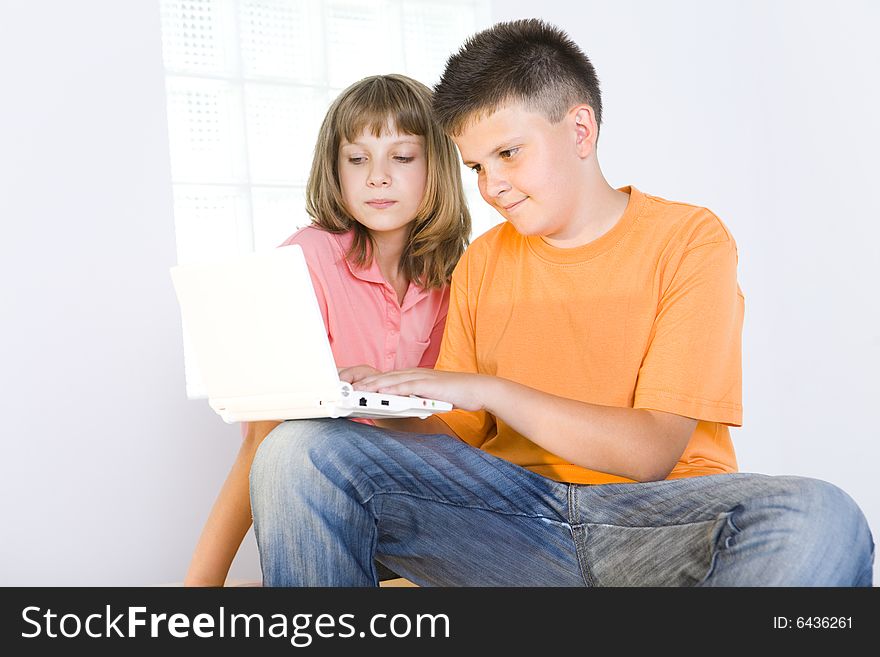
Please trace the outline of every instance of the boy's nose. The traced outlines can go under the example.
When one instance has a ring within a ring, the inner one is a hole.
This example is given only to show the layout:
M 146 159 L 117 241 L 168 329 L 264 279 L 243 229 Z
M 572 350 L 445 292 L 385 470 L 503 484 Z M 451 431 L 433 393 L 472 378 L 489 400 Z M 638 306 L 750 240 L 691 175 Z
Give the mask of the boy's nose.
M 502 177 L 490 170 L 486 172 L 485 179 L 485 189 L 488 196 L 494 199 L 500 196 L 511 188 L 510 184 Z

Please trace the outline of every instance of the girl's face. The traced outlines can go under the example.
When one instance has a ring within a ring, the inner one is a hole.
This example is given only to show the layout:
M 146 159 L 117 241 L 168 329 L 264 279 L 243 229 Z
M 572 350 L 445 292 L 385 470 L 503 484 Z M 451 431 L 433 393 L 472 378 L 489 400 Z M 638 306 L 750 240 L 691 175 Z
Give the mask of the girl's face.
M 388 128 L 375 138 L 367 128 L 352 144 L 343 138 L 339 148 L 338 171 L 343 199 L 350 214 L 361 224 L 372 232 L 395 232 L 407 227 L 415 217 L 424 196 L 427 178 L 427 166 L 424 137 L 398 133 L 394 124 L 389 124 Z

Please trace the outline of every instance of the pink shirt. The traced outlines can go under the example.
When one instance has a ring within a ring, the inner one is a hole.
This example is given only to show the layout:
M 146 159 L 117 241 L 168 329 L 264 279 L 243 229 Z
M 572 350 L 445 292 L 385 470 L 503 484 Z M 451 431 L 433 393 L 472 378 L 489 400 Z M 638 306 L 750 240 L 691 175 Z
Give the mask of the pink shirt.
M 344 257 L 353 239 L 353 233 L 334 234 L 310 225 L 296 232 L 281 245 L 299 244 L 303 248 L 337 367 L 344 367 L 365 364 L 383 371 L 416 367 L 433 367 L 438 355 L 447 313 L 449 297 L 448 288 L 425 290 L 411 283 L 407 290 L 402 303 L 398 303 L 397 293 L 384 279 L 375 260 L 367 269 L 358 269 Z

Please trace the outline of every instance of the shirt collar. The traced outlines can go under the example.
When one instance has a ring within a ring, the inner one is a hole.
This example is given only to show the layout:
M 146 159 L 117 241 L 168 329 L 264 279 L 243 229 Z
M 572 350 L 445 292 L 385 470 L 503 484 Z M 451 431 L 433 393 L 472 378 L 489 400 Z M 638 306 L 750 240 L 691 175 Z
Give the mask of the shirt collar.
M 349 260 L 346 256 L 353 242 L 354 234 L 351 230 L 344 233 L 333 234 L 340 248 L 340 257 L 352 275 L 360 280 L 374 283 L 387 284 L 375 260 L 371 261 L 369 265 L 365 268 L 360 268 Z

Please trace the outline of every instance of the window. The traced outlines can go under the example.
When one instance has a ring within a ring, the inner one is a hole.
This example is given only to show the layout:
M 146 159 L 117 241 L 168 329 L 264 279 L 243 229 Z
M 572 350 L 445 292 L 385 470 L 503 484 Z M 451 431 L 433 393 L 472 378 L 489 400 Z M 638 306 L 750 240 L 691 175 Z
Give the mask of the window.
M 447 57 L 471 34 L 488 25 L 490 0 L 160 0 L 178 263 L 185 263 L 274 248 L 298 228 L 310 223 L 305 210 L 305 186 L 319 125 L 332 100 L 348 85 L 368 75 L 396 72 L 406 74 L 431 86 L 439 80 Z M 480 200 L 473 173 L 462 171 L 474 221 L 474 237 L 501 220 Z M 204 396 L 196 369 L 185 341 L 187 392 L 190 397 Z

